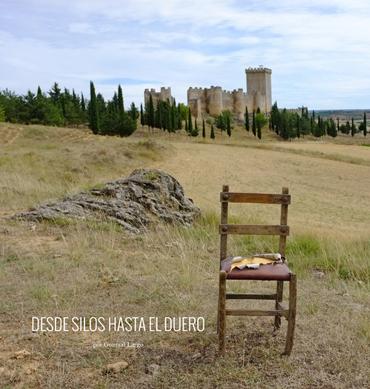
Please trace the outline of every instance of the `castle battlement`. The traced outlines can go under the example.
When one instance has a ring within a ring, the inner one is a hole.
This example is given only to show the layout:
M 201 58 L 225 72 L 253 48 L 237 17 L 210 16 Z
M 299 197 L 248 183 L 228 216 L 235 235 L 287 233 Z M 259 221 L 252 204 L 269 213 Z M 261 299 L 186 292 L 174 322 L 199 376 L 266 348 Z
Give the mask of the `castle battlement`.
M 201 87 L 190 87 L 189 86 L 188 91 L 202 91 L 205 89 Z
M 246 73 L 266 73 L 271 74 L 272 72 L 272 70 L 268 68 L 264 67 L 261 65 L 258 67 L 250 67 L 246 69 L 245 70 Z

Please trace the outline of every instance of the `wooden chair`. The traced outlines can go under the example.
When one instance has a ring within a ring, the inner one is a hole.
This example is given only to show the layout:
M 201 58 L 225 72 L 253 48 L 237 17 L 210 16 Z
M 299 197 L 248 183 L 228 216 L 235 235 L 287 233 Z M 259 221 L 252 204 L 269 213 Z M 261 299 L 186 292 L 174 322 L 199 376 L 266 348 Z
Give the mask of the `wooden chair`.
M 244 193 L 231 193 L 228 186 L 224 185 L 220 194 L 221 208 L 221 223 L 219 227 L 220 237 L 220 261 L 218 313 L 217 326 L 219 337 L 219 352 L 224 354 L 225 342 L 226 316 L 275 316 L 274 325 L 276 329 L 280 327 L 282 315 L 288 320 L 288 325 L 284 355 L 290 355 L 293 344 L 296 310 L 296 275 L 291 272 L 285 262 L 286 239 L 289 234 L 289 228 L 287 224 L 288 209 L 291 199 L 287 188 L 283 188 L 282 194 Z M 279 235 L 279 252 L 283 258 L 283 263 L 261 265 L 258 269 L 234 269 L 230 272 L 232 257 L 227 257 L 227 242 L 228 234 L 265 235 Z M 228 224 L 228 203 L 247 203 L 280 204 L 281 208 L 280 225 L 244 225 Z M 275 294 L 226 293 L 226 284 L 227 280 L 250 280 L 273 281 L 277 283 Z M 254 310 L 226 309 L 226 303 L 227 299 L 270 300 L 276 301 L 274 309 L 268 310 Z M 284 282 L 289 282 L 289 307 L 285 308 L 282 304 Z

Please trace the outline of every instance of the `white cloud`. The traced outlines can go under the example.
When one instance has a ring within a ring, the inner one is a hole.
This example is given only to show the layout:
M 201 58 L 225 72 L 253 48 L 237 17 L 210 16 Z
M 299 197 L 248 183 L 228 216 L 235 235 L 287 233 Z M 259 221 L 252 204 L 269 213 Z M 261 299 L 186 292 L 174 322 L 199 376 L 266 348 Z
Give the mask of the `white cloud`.
M 72 23 L 68 26 L 68 30 L 72 33 L 89 34 L 95 34 L 96 32 L 92 26 L 90 24 L 86 23 Z
M 327 0 L 324 5 L 320 0 L 245 1 L 217 0 L 189 1 L 171 0 L 166 1 L 132 0 L 121 1 L 107 0 L 76 0 L 72 2 L 36 0 L 26 2 L 37 5 L 36 12 L 19 21 L 20 26 L 7 26 L 7 33 L 0 33 L 0 49 L 8 55 L 0 57 L 0 88 L 9 87 L 18 91 L 24 91 L 25 86 L 33 88 L 37 83 L 50 85 L 55 79 L 66 86 L 87 91 L 90 78 L 96 80 L 98 87 L 108 96 L 112 95 L 111 86 L 99 84 L 99 80 L 121 78 L 157 80 L 159 85 L 129 85 L 125 87 L 126 101 L 132 99 L 140 103 L 144 87 L 158 87 L 162 84 L 171 86 L 177 98 L 184 101 L 188 86 L 219 84 L 225 88 L 245 87 L 244 67 L 251 65 L 265 64 L 273 69 L 273 94 L 281 105 L 298 105 L 304 103 L 316 108 L 337 101 L 337 106 L 352 106 L 362 99 L 370 105 L 368 68 L 370 63 L 370 2 L 358 0 Z M 10 3 L 4 21 L 19 11 L 14 3 Z M 36 22 L 42 11 L 42 21 L 49 17 L 51 25 Z

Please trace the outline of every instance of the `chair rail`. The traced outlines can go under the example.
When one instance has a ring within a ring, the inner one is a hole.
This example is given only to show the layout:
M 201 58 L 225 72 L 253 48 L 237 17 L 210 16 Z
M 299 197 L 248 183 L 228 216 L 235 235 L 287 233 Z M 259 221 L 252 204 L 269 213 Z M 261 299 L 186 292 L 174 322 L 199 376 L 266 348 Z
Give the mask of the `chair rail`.
M 257 235 L 270 235 L 289 236 L 289 226 L 285 225 L 248 225 L 226 224 L 220 224 L 219 227 L 219 233 L 222 235 L 234 234 Z
M 278 194 L 256 193 L 249 193 L 227 192 L 220 192 L 220 202 L 245 203 L 253 203 L 272 204 L 276 204 L 287 205 L 291 203 L 291 196 L 288 194 Z

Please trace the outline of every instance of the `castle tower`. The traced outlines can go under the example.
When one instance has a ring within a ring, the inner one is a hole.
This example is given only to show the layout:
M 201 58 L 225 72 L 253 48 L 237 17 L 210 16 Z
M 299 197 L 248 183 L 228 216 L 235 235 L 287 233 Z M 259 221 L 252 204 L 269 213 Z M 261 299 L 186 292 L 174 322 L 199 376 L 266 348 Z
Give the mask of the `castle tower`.
M 263 112 L 270 112 L 272 104 L 271 81 L 271 69 L 260 66 L 257 68 L 249 68 L 245 70 L 246 74 L 247 88 L 247 94 L 250 96 L 254 96 L 253 101 L 253 106 L 247 108 L 252 108 L 252 110 L 257 110 L 258 106 Z
M 207 91 L 208 113 L 212 116 L 217 116 L 222 112 L 223 108 L 223 103 L 222 98 L 223 92 L 221 87 L 219 86 L 213 87 L 215 86 L 211 86 L 211 88 L 207 90 Z
M 239 90 L 235 90 L 232 92 L 233 98 L 233 108 L 232 112 L 237 116 L 239 120 L 243 120 L 244 118 L 245 111 L 245 107 L 247 104 L 247 100 L 242 88 L 237 89 Z

